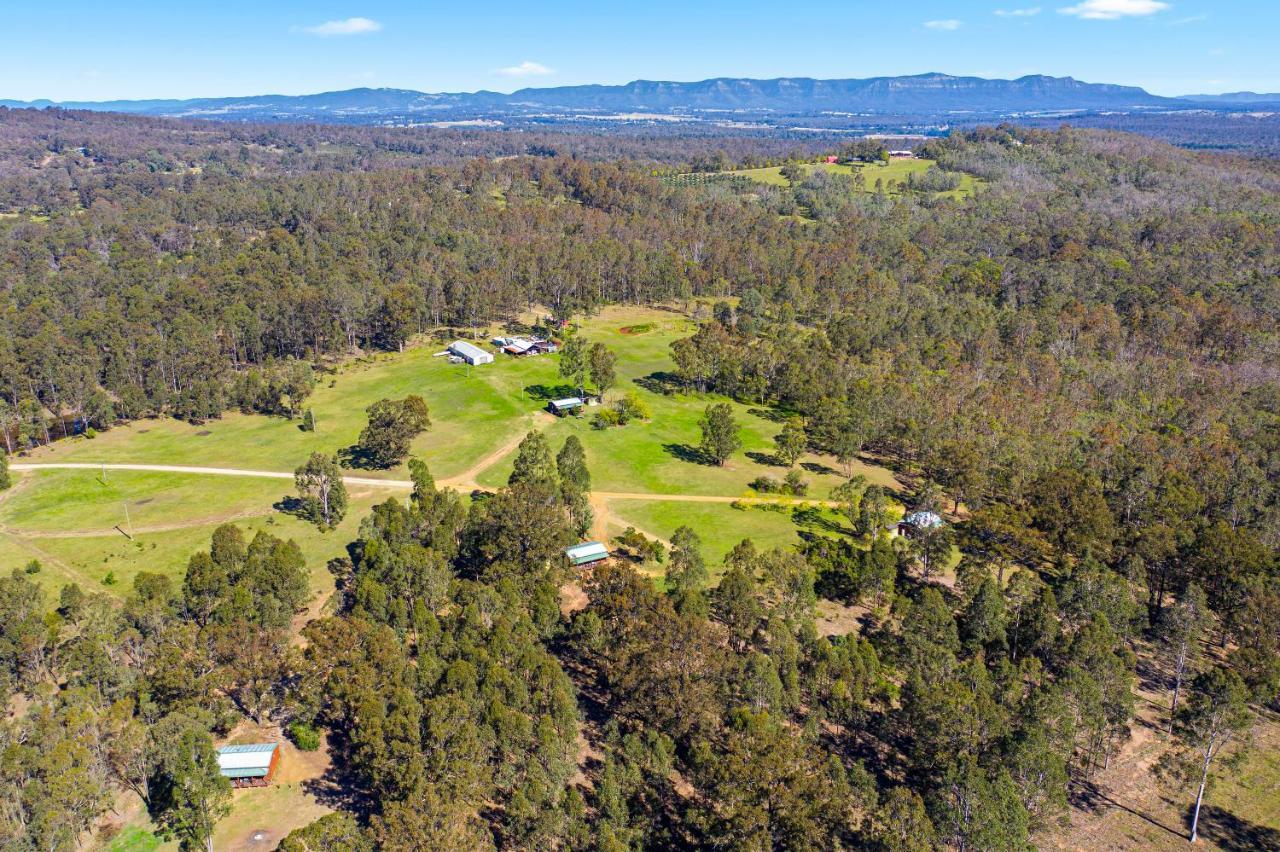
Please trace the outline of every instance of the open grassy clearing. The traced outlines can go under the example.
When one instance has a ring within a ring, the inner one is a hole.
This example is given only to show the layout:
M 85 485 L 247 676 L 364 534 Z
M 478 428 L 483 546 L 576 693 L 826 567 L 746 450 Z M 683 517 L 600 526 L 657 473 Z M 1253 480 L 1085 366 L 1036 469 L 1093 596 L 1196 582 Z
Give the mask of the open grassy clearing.
M 897 184 L 904 182 L 910 174 L 922 175 L 937 162 L 926 159 L 895 159 L 886 164 L 805 164 L 801 167 L 808 173 L 818 169 L 839 174 L 850 175 L 860 171 L 865 181 L 863 192 L 874 193 L 876 180 L 882 181 L 886 194 L 898 194 Z M 781 174 L 781 167 L 767 167 L 729 172 L 725 174 L 743 175 L 763 184 L 786 187 L 790 184 Z M 971 196 L 979 182 L 971 175 L 960 173 L 960 185 L 955 190 L 936 194 L 941 197 L 960 198 Z
M 788 548 L 798 543 L 801 530 L 818 530 L 829 524 L 840 524 L 835 512 L 813 510 L 803 522 L 797 518 L 790 507 L 776 510 L 762 506 L 739 508 L 727 504 L 663 501 L 610 500 L 609 507 L 611 514 L 610 533 L 617 535 L 629 524 L 647 534 L 669 541 L 675 530 L 682 526 L 690 526 L 701 537 L 703 554 L 713 578 L 718 578 L 723 571 L 722 562 L 728 552 L 744 538 L 750 538 L 761 551 L 777 547 Z
M 588 416 L 554 420 L 542 410 L 546 399 L 571 392 L 558 375 L 557 357 L 499 358 L 494 364 L 472 369 L 432 357 L 436 345 L 362 359 L 323 379 L 311 401 L 319 429 L 311 434 L 280 418 L 236 414 L 200 426 L 169 420 L 152 420 L 33 451 L 23 462 L 177 464 L 289 472 L 314 450 L 334 451 L 353 443 L 364 424 L 364 408 L 378 398 L 418 393 L 428 400 L 434 425 L 413 447 L 440 480 L 452 480 L 465 493 L 474 481 L 492 489 L 505 484 L 519 438 L 531 428 L 544 428 L 556 448 L 572 433 L 585 445 L 595 490 L 619 495 L 610 501 L 607 526 L 615 534 L 629 523 L 664 538 L 685 522 L 702 534 L 714 564 L 740 539 L 752 536 L 762 547 L 795 543 L 797 528 L 789 512 L 733 509 L 729 504 L 645 501 L 643 495 L 697 495 L 728 499 L 754 495 L 747 484 L 762 474 L 781 480 L 787 470 L 772 460 L 772 437 L 782 428 L 776 412 L 732 402 L 741 425 L 744 447 L 723 467 L 702 463 L 697 450 L 701 412 L 721 397 L 661 393 L 663 378 L 671 372 L 670 343 L 694 330 L 692 322 L 676 311 L 613 307 L 581 322 L 585 338 L 605 343 L 617 353 L 619 382 L 609 396 L 637 392 L 653 411 L 650 421 L 607 430 L 592 429 Z M 104 485 L 100 470 L 28 471 L 0 503 L 0 570 L 19 568 L 35 557 L 44 564 L 39 580 L 53 591 L 68 581 L 123 594 L 139 570 L 165 571 L 179 578 L 191 553 L 205 546 L 217 523 L 235 519 L 250 535 L 260 529 L 296 539 L 306 555 L 317 593 L 332 586 L 324 565 L 352 539 L 370 506 L 393 493 L 355 485 L 346 522 L 330 534 L 272 509 L 293 487 L 288 480 L 144 471 L 108 471 Z M 811 499 L 823 499 L 843 478 L 833 460 L 810 456 L 802 461 Z M 880 485 L 900 487 L 888 469 L 860 463 L 858 471 Z M 402 467 L 387 471 L 351 471 L 356 477 L 407 478 Z M 117 525 L 136 534 L 133 542 L 113 528 Z M 116 585 L 100 586 L 110 572 Z
M 665 395 L 653 389 L 664 374 L 673 370 L 669 348 L 672 341 L 693 331 L 692 323 L 678 315 L 638 309 L 609 309 L 582 323 L 582 334 L 593 342 L 601 341 L 618 354 L 618 384 L 609 394 L 610 399 L 634 391 L 651 408 L 651 420 L 604 430 L 592 428 L 590 409 L 581 416 L 558 419 L 545 428 L 549 439 L 557 449 L 569 434 L 577 435 L 585 447 L 594 490 L 629 493 L 716 495 L 730 497 L 751 495 L 748 483 L 763 474 L 780 480 L 788 469 L 772 462 L 773 438 L 782 428 L 778 413 L 738 403 L 714 395 L 677 394 Z M 708 404 L 729 401 L 740 423 L 743 448 L 722 467 L 701 462 L 696 448 L 701 438 L 698 422 Z M 809 497 L 824 498 L 844 478 L 831 460 L 810 456 L 801 461 L 809 466 L 803 473 L 810 483 Z M 506 483 L 513 455 L 483 472 L 477 479 L 482 486 L 498 487 Z M 889 470 L 860 464 L 857 471 L 880 485 L 898 487 Z M 557 375 L 555 362 L 545 358 L 545 381 L 556 394 L 573 392 Z
M 228 414 L 217 420 L 197 425 L 170 419 L 145 420 L 109 430 L 90 440 L 81 438 L 58 442 L 32 453 L 30 461 L 118 461 L 200 465 L 292 471 L 314 451 L 332 453 L 354 444 L 366 421 L 365 407 L 382 398 L 419 394 L 427 401 L 434 425 L 415 442 L 413 452 L 428 461 L 437 476 L 446 477 L 460 473 L 506 439 L 525 432 L 532 421 L 528 415 L 537 405 L 521 401 L 520 394 L 531 373 L 540 376 L 534 363 L 505 360 L 501 369 L 470 369 L 431 355 L 440 348 L 429 344 L 400 353 L 371 356 L 342 367 L 332 376 L 323 376 L 308 404 L 316 414 L 316 432 L 302 432 L 297 421 L 256 415 Z M 371 477 L 404 478 L 404 470 L 360 472 Z
M 227 482 L 210 483 L 208 476 L 139 471 L 106 471 L 104 482 L 102 472 L 85 470 L 53 470 L 28 473 L 19 487 L 0 504 L 0 528 L 15 529 L 35 534 L 80 531 L 110 531 L 117 525 L 124 531 L 156 529 L 175 524 L 198 524 L 202 517 L 214 522 L 248 513 L 261 514 L 270 512 L 273 504 L 292 490 L 289 481 L 231 477 Z
M 41 561 L 41 572 L 31 576 L 53 596 L 66 583 L 77 582 L 87 591 L 103 591 L 120 597 L 128 593 L 138 572 L 165 573 L 180 581 L 191 553 L 207 548 L 213 530 L 221 523 L 233 519 L 249 539 L 260 530 L 297 542 L 306 560 L 314 594 L 327 596 L 333 582 L 325 567 L 329 559 L 344 554 L 346 543 L 355 538 L 361 517 L 391 493 L 380 489 L 352 489 L 348 516 L 336 530 L 324 533 L 308 522 L 273 510 L 272 505 L 292 489 L 287 481 L 113 471 L 107 475 L 111 485 L 130 493 L 130 511 L 134 526 L 134 540 L 111 528 L 117 522 L 124 528 L 122 501 L 97 481 L 97 473 L 86 471 L 54 471 L 28 474 L 0 503 L 0 572 L 23 568 L 33 559 Z M 134 509 L 136 494 L 151 494 L 154 501 Z M 147 531 L 142 521 L 155 522 L 155 528 Z M 95 499 L 95 489 L 102 489 L 102 499 Z M 115 583 L 103 583 L 110 575 Z

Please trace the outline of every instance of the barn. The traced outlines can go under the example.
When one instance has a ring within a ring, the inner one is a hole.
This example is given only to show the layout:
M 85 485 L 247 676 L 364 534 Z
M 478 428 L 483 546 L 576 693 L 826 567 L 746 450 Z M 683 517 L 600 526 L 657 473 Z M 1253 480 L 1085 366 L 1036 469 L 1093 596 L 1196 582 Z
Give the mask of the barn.
M 451 354 L 474 366 L 493 363 L 494 355 L 467 341 L 458 340 L 449 345 L 448 350 Z
M 261 787 L 269 785 L 278 768 L 280 749 L 278 743 L 253 744 L 225 746 L 217 750 L 217 757 L 220 774 L 230 780 L 235 787 Z

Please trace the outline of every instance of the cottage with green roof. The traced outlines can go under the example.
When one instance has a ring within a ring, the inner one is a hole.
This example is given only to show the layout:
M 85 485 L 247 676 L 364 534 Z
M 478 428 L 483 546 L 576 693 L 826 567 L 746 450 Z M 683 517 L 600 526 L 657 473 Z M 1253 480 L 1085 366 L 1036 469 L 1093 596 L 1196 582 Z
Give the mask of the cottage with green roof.
M 278 767 L 280 749 L 278 743 L 262 743 L 260 744 L 230 745 L 218 749 L 217 754 L 219 768 L 222 775 L 231 780 L 234 787 L 260 787 L 269 785 Z

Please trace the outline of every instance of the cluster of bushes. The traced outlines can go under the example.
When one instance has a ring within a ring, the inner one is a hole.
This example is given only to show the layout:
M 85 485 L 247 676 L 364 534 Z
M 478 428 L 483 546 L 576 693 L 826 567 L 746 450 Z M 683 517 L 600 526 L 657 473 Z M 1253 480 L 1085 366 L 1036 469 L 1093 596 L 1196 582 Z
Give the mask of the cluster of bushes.
M 640 561 L 662 563 L 665 557 L 665 547 L 659 539 L 650 539 L 638 531 L 634 527 L 628 526 L 614 541 L 618 548 Z
M 605 429 L 616 426 L 623 426 L 635 420 L 644 421 L 650 419 L 651 413 L 647 404 L 636 393 L 629 393 L 607 407 L 603 408 L 594 415 L 592 425 L 598 429 Z
M 788 494 L 801 497 L 807 494 L 809 484 L 796 468 L 788 472 L 782 481 L 767 475 L 760 476 L 750 482 L 748 486 L 759 493 L 767 493 Z

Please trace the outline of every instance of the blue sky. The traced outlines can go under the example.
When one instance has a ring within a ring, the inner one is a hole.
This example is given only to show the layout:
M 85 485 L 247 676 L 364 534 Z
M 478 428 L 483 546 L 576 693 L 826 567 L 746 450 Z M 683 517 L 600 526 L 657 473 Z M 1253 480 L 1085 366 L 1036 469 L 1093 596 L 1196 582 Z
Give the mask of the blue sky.
M 649 0 L 643 4 L 571 0 L 458 2 L 291 2 L 228 0 L 214 4 L 145 0 L 115 3 L 62 0 L 55 5 L 8 2 L 0 10 L 0 98 L 76 100 L 305 93 L 364 86 L 386 86 L 430 91 L 511 90 L 528 86 L 626 82 L 633 79 L 695 80 L 716 76 L 866 77 L 931 71 L 1005 77 L 1039 73 L 1142 86 L 1163 95 L 1244 90 L 1280 92 L 1280 4 L 1272 0 L 1015 0 L 1000 2 L 821 0 L 782 3 L 756 0 Z

